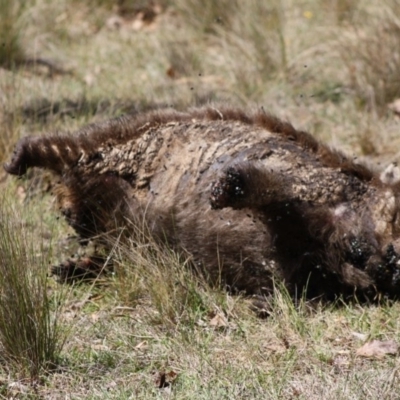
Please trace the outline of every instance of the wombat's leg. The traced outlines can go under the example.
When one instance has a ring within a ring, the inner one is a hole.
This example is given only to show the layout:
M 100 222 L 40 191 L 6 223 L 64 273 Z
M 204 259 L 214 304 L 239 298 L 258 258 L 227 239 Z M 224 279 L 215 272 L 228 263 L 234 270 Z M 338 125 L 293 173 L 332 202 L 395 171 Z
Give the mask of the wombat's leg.
M 60 207 L 69 225 L 73 227 L 81 239 L 87 239 L 96 236 L 113 232 L 126 226 L 126 218 L 130 219 L 130 205 L 135 204 L 135 199 L 131 197 L 128 206 L 127 194 L 126 190 L 129 190 L 129 184 L 119 177 L 111 173 L 88 176 L 71 172 L 63 176 L 64 185 L 57 194 L 59 201 Z
M 265 207 L 272 203 L 276 203 L 293 200 L 290 190 L 290 179 L 281 173 L 259 168 L 251 164 L 246 165 L 239 165 L 234 167 L 230 167 L 221 178 L 213 183 L 211 189 L 210 203 L 213 209 L 219 209 L 229 207 L 238 209 L 246 207 L 252 208 L 256 207 Z
M 49 169 L 56 173 L 61 174 L 65 168 L 75 164 L 79 159 L 82 153 L 91 149 L 89 141 L 85 138 L 78 140 L 72 136 L 66 135 L 56 135 L 52 135 L 33 137 L 24 137 L 16 145 L 11 161 L 4 164 L 4 169 L 11 174 L 21 176 L 25 174 L 28 168 L 33 167 L 39 167 Z
M 103 272 L 106 267 L 106 258 L 99 256 L 93 256 L 89 257 L 84 257 L 77 259 L 69 259 L 65 261 L 58 265 L 52 267 L 51 271 L 53 275 L 57 276 L 60 282 L 68 283 L 72 283 L 76 281 L 92 280 L 99 276 Z M 107 270 L 111 267 L 107 266 Z

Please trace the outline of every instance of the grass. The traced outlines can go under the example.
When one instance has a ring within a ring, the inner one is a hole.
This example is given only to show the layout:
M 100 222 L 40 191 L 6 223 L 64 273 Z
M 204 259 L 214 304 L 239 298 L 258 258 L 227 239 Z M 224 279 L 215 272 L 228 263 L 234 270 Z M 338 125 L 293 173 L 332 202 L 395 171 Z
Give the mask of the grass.
M 47 267 L 50 257 L 51 243 L 45 244 L 34 239 L 27 215 L 22 216 L 3 198 L 0 219 L 0 295 L 1 300 L 0 313 L 0 340 L 1 346 L 0 357 L 6 368 L 21 378 L 30 378 L 32 382 L 37 382 L 41 374 L 56 368 L 60 359 L 60 354 L 66 339 L 66 332 L 62 329 L 60 321 L 60 303 L 63 299 L 63 291 L 54 292 L 52 296 L 49 291 L 49 283 Z
M 25 56 L 25 50 L 22 41 L 21 29 L 23 14 L 25 6 L 24 2 L 19 0 L 14 1 L 0 0 L 0 35 L 1 39 L 0 48 L 0 66 L 8 68 L 12 68 L 22 61 Z
M 215 323 L 224 325 L 225 316 L 231 313 L 232 301 L 228 301 L 228 297 L 219 289 L 208 286 L 198 272 L 194 271 L 190 259 L 190 255 L 178 254 L 167 246 L 156 244 L 149 235 L 144 232 L 148 230 L 143 229 L 130 244 L 122 246 L 118 250 L 119 256 L 114 257 L 117 263 L 114 288 L 122 304 L 129 307 L 135 307 L 144 297 L 148 299 L 157 312 L 154 316 L 154 322 L 175 327 L 177 325 L 184 325 L 192 329 L 199 321 L 210 316 L 221 316 L 221 321 L 216 318 Z
M 360 101 L 360 105 L 368 107 L 373 112 L 384 113 L 388 103 L 400 97 L 400 77 L 398 73 L 400 66 L 400 54 L 398 50 L 400 43 L 400 18 L 391 12 L 400 5 L 397 0 L 387 1 L 382 10 L 377 10 L 376 14 L 370 18 L 370 31 L 367 36 L 363 28 L 363 22 L 356 23 L 340 40 L 340 53 L 349 73 L 351 87 L 355 92 Z M 362 14 L 360 18 L 366 18 Z M 385 46 L 381 46 L 384 41 Z
M 35 170 L 27 181 L 7 178 L 0 171 L 0 186 L 5 190 L 0 202 L 0 296 L 0 396 L 18 398 L 98 398 L 251 399 L 397 399 L 400 388 L 398 356 L 375 359 L 362 358 L 355 352 L 369 339 L 400 341 L 399 304 L 363 305 L 317 305 L 301 301 L 294 305 L 281 287 L 268 302 L 268 318 L 259 320 L 251 309 L 252 300 L 206 284 L 202 278 L 187 268 L 187 256 L 176 254 L 167 248 L 157 246 L 144 234 L 127 246 L 114 245 L 115 274 L 92 285 L 77 285 L 67 290 L 46 275 L 48 266 L 85 249 L 78 249 L 69 229 L 58 217 L 47 176 Z M 182 0 L 156 2 L 142 1 L 132 10 L 129 2 L 108 0 L 64 1 L 5 2 L 0 0 L 0 38 L 11 46 L 0 59 L 0 160 L 9 159 L 12 146 L 23 135 L 75 129 L 87 123 L 167 104 L 180 109 L 210 101 L 221 101 L 245 107 L 261 107 L 349 153 L 384 165 L 400 161 L 399 120 L 386 106 L 399 95 L 398 0 L 359 0 L 283 2 L 237 1 L 222 2 Z M 42 74 L 39 69 L 14 68 L 2 60 L 18 60 L 26 55 L 52 60 L 72 73 Z M 145 10 L 160 5 L 145 24 L 136 23 Z M 116 14 L 120 25 L 111 24 Z

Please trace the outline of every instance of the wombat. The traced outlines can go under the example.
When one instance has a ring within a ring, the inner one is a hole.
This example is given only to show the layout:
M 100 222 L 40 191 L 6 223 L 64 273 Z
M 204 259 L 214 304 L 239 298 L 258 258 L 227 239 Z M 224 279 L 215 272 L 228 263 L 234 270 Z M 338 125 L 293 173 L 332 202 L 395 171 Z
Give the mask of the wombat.
M 111 234 L 124 230 L 123 238 L 134 234 L 135 228 L 144 223 L 154 239 L 176 250 L 189 254 L 192 265 L 212 282 L 220 282 L 231 290 L 260 295 L 272 293 L 276 281 L 282 282 L 294 297 L 305 293 L 308 298 L 336 299 L 339 295 L 344 298 L 375 299 L 383 297 L 396 298 L 400 293 L 400 257 L 399 180 L 394 166 L 380 174 L 320 142 L 305 132 L 296 130 L 292 125 L 266 113 L 263 109 L 247 113 L 238 109 L 211 106 L 182 112 L 162 110 L 120 117 L 103 123 L 90 125 L 72 134 L 52 134 L 22 138 L 16 146 L 12 159 L 3 168 L 12 175 L 23 175 L 31 166 L 52 170 L 61 182 L 57 194 L 63 214 L 82 240 L 109 238 L 101 243 L 106 247 Z M 77 272 L 94 271 L 102 262 L 96 256 L 75 262 L 67 261 L 56 270 L 63 277 L 72 277 Z

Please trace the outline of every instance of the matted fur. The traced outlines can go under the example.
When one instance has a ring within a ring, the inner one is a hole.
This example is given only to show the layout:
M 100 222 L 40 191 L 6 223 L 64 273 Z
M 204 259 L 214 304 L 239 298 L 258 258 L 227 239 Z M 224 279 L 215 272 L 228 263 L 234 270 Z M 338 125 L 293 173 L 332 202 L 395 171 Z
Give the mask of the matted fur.
M 368 168 L 319 142 L 310 135 L 264 112 L 246 113 L 238 109 L 208 107 L 181 113 L 170 110 L 155 111 L 134 116 L 125 116 L 100 124 L 91 125 L 73 134 L 55 134 L 24 138 L 17 144 L 12 160 L 3 167 L 11 174 L 22 175 L 32 166 L 50 169 L 62 179 L 58 196 L 64 215 L 83 239 L 110 233 L 124 226 L 126 235 L 133 235 L 132 224 L 145 223 L 155 238 L 190 254 L 193 263 L 211 280 L 248 293 L 265 294 L 273 291 L 273 280 L 282 280 L 293 295 L 301 294 L 305 287 L 309 297 L 321 296 L 330 300 L 341 294 L 347 298 L 355 295 L 372 299 L 382 295 L 396 298 L 400 293 L 399 246 L 399 186 L 391 168 L 390 177 L 380 176 Z M 87 259 L 78 268 L 93 267 Z M 66 262 L 63 267 L 71 269 L 71 263 Z

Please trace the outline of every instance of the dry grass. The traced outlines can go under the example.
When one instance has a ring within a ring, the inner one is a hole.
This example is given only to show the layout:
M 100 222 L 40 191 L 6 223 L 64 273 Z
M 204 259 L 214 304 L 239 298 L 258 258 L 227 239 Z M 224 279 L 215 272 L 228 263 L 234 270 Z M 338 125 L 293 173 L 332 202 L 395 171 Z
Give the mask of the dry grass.
M 67 299 L 57 296 L 63 289 L 43 274 L 43 266 L 78 252 L 72 238 L 62 239 L 71 231 L 59 221 L 55 226 L 51 196 L 41 196 L 49 188 L 45 177 L 16 183 L 0 174 L 1 186 L 9 189 L 1 200 L 0 237 L 1 264 L 0 293 L 15 289 L 17 296 L 6 296 L 0 308 L 0 337 L 3 357 L 0 366 L 0 395 L 10 398 L 93 398 L 256 399 L 397 399 L 400 388 L 398 356 L 373 359 L 358 357 L 356 351 L 368 339 L 400 341 L 399 308 L 398 303 L 377 306 L 293 304 L 282 288 L 269 300 L 269 317 L 261 321 L 250 309 L 250 300 L 210 286 L 187 266 L 187 257 L 155 245 L 143 232 L 127 248 L 115 244 L 116 274 L 92 285 L 73 286 Z M 399 120 L 387 107 L 399 94 L 399 0 L 363 0 L 263 2 L 259 1 L 140 1 L 132 8 L 130 2 L 109 0 L 65 1 L 36 0 L 19 9 L 21 3 L 0 0 L 1 40 L 7 44 L 6 60 L 17 60 L 26 55 L 54 61 L 70 73 L 43 68 L 0 69 L 0 160 L 8 157 L 12 145 L 20 136 L 58 130 L 71 130 L 91 121 L 165 105 L 181 108 L 214 100 L 243 106 L 262 107 L 352 154 L 379 162 L 400 161 Z M 63 348 L 64 339 L 52 322 L 60 321 L 71 329 Z M 52 233 L 52 255 L 43 244 L 43 232 Z M 49 365 L 59 364 L 52 374 L 45 373 Z M 30 382 L 22 380 L 22 376 L 37 377 Z M 11 213 L 6 210 L 18 197 Z
M 393 11 L 400 6 L 400 2 L 396 0 L 386 1 L 382 8 L 376 9 L 375 14 L 369 17 L 368 32 L 365 28 L 365 16 L 362 12 L 358 20 L 353 21 L 352 25 L 340 39 L 340 54 L 348 70 L 350 81 L 350 86 L 355 92 L 360 101 L 360 106 L 367 106 L 370 111 L 382 113 L 387 112 L 386 105 L 400 96 L 400 18 Z
M 0 52 L 0 66 L 8 68 L 12 68 L 16 66 L 16 64 L 22 61 L 25 56 L 25 52 L 22 41 L 21 32 L 21 27 L 23 23 L 22 19 L 26 3 L 19 0 L 14 1 L 0 0 L 0 35 L 1 39 Z
M 144 298 L 150 301 L 157 313 L 154 317 L 154 322 L 175 327 L 177 325 L 188 325 L 193 327 L 198 321 L 206 316 L 230 313 L 230 306 L 225 293 L 219 289 L 208 286 L 199 271 L 195 271 L 189 254 L 178 254 L 167 246 L 155 243 L 147 232 L 147 228 L 143 228 L 135 236 L 128 245 L 118 246 L 113 260 L 117 263 L 115 276 L 114 289 L 122 304 L 129 307 L 135 306 Z
M 46 244 L 34 236 L 28 214 L 21 215 L 3 196 L 0 217 L 0 296 L 1 300 L 0 313 L 0 341 L 1 345 L 0 358 L 6 370 L 21 378 L 27 378 L 36 383 L 42 374 L 57 367 L 66 338 L 66 332 L 60 327 L 60 304 L 65 294 L 63 290 L 51 294 L 48 276 L 48 263 L 51 258 L 51 242 Z M 37 228 L 35 235 L 40 232 Z

